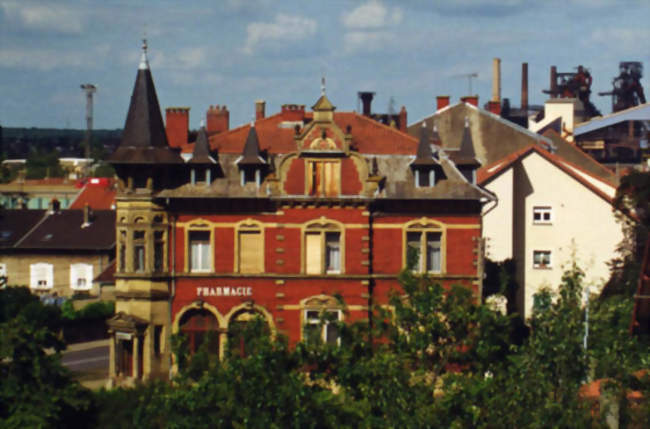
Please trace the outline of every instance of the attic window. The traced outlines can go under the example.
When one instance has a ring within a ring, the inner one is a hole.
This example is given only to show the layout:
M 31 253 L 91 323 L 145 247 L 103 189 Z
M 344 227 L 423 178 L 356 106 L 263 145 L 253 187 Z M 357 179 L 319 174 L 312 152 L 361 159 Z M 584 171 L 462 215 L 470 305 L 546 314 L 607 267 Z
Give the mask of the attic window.
M 426 187 L 431 187 L 435 185 L 435 172 L 433 168 L 429 169 L 417 169 L 414 171 L 415 177 L 415 184 L 417 188 Z

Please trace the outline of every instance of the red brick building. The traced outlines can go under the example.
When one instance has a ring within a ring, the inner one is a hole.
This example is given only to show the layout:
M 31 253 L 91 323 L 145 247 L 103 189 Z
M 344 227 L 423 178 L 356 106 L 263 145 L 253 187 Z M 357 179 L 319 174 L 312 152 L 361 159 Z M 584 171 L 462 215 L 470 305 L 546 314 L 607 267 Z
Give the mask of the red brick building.
M 301 105 L 284 105 L 281 112 L 268 117 L 258 114 L 254 123 L 208 136 L 205 129 L 200 130 L 195 145 L 183 146 L 193 154 L 186 163 L 168 143 L 167 136 L 184 134 L 169 127 L 165 135 L 151 75 L 143 54 L 121 145 L 111 159 L 122 184 L 117 197 L 117 315 L 112 322 L 111 375 L 117 383 L 168 373 L 169 367 L 169 333 L 186 333 L 195 348 L 208 330 L 219 332 L 218 353 L 222 353 L 237 324 L 260 315 L 272 332 L 285 334 L 293 344 L 314 330 L 326 341 L 338 341 L 334 327 L 316 325 L 322 311 L 332 312 L 333 317 L 348 321 L 366 318 L 370 303 L 386 304 L 390 292 L 399 289 L 398 274 L 405 267 L 408 248 L 415 248 L 420 255 L 416 270 L 447 284 L 463 284 L 480 294 L 480 268 L 481 207 L 491 196 L 467 180 L 445 153 L 432 150 L 430 130 L 423 130 L 420 140 L 355 112 L 337 112 L 324 91 L 309 112 Z M 183 127 L 188 123 L 177 118 L 176 123 Z M 335 297 L 343 297 L 343 305 Z

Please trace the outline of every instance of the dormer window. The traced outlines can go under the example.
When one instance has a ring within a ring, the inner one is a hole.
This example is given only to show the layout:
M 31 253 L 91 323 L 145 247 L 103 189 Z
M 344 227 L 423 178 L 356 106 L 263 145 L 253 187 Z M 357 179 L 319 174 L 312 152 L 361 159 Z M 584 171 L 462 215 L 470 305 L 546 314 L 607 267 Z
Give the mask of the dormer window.
M 415 180 L 415 186 L 419 188 L 426 187 L 431 187 L 435 185 L 435 170 L 432 168 L 419 168 L 414 170 Z
M 261 170 L 258 168 L 252 168 L 242 168 L 240 171 L 240 177 L 241 185 L 244 186 L 248 183 L 255 183 L 258 188 L 260 187 L 261 183 Z
M 464 177 L 469 183 L 476 184 L 476 168 L 473 166 L 459 166 L 459 170 Z

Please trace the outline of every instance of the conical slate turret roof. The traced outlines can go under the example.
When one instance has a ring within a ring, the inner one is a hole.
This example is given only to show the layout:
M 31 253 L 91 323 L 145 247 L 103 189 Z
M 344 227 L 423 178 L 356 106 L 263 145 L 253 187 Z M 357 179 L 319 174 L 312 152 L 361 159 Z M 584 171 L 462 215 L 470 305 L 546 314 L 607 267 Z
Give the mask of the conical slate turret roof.
M 469 125 L 469 120 L 470 119 L 466 118 L 465 125 L 462 138 L 460 147 L 458 151 L 450 153 L 450 158 L 458 165 L 468 165 L 479 166 L 480 162 L 476 158 L 473 141 L 471 135 L 471 131 Z
M 248 165 L 267 165 L 266 161 L 261 157 L 261 155 L 257 133 L 254 124 L 251 124 L 250 130 L 240 158 L 236 163 L 241 166 Z
M 188 163 L 193 164 L 215 164 L 216 162 L 210 154 L 207 132 L 203 125 L 199 130 L 192 157 Z
M 413 166 L 428 166 L 436 164 L 430 142 L 430 138 L 426 127 L 424 123 L 421 129 L 420 139 L 418 144 L 416 156 L 415 160 L 410 164 Z
M 114 164 L 175 164 L 184 162 L 178 153 L 172 151 L 169 147 L 153 80 L 146 55 L 146 42 L 144 40 L 142 58 L 138 70 L 127 116 L 121 142 L 116 151 L 110 156 L 109 161 Z

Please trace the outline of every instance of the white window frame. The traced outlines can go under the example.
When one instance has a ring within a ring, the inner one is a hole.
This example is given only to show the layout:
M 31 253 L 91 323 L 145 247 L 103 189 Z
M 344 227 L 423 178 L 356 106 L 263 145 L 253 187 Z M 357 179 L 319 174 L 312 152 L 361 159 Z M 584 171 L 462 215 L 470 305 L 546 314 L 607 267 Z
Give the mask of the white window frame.
M 533 268 L 538 269 L 545 269 L 552 268 L 552 251 L 550 250 L 534 250 L 533 253 Z M 543 255 L 547 255 L 548 257 L 548 264 L 537 263 L 536 260 L 536 255 L 538 254 Z
M 4 277 L 4 281 L 0 282 L 0 288 L 4 288 L 7 286 L 8 282 L 7 270 L 6 263 L 0 263 L 0 277 Z
M 304 273 L 311 275 L 334 275 L 344 273 L 344 244 L 345 240 L 344 235 L 344 230 L 339 226 L 326 221 L 324 225 L 317 223 L 307 226 L 303 234 L 303 260 Z M 310 237 L 318 237 L 319 245 L 318 255 L 320 259 L 317 271 L 309 263 L 311 256 L 317 255 L 310 253 L 308 242 Z M 337 235 L 338 241 L 332 240 L 328 241 L 328 235 L 332 236 Z M 332 242 L 332 246 L 327 244 Z M 335 254 L 335 258 L 330 257 Z
M 93 279 L 93 265 L 84 263 L 70 264 L 70 285 L 71 289 L 79 291 L 86 291 L 92 289 Z
M 304 310 L 303 317 L 303 328 L 309 325 L 321 325 L 321 316 L 325 313 L 332 313 L 336 314 L 336 321 L 342 321 L 342 311 L 339 309 L 327 309 L 309 308 Z M 331 321 L 323 320 L 320 337 L 324 344 L 329 344 L 328 339 L 328 327 Z M 340 346 L 341 339 L 340 332 L 336 339 L 336 344 Z M 306 336 L 303 340 L 307 340 Z
M 30 288 L 35 289 L 44 290 L 53 288 L 53 265 L 48 263 L 36 263 L 30 265 Z
M 190 272 L 212 272 L 212 256 L 211 233 L 209 230 L 201 229 L 191 229 L 188 233 L 189 257 L 189 261 Z M 192 237 L 192 233 L 203 233 L 207 235 L 207 244 L 202 239 L 200 243 L 198 241 L 193 243 Z M 196 243 L 197 249 L 200 256 L 196 259 L 193 247 Z M 207 261 L 204 261 L 205 253 L 207 253 Z M 198 266 L 195 266 L 195 258 L 198 263 Z M 207 266 L 204 266 L 203 262 L 206 262 Z
M 553 214 L 553 210 L 551 206 L 533 206 L 533 224 L 551 224 L 554 218 Z M 538 213 L 540 218 L 541 219 L 537 220 L 535 218 Z M 544 218 L 547 217 L 547 219 Z

